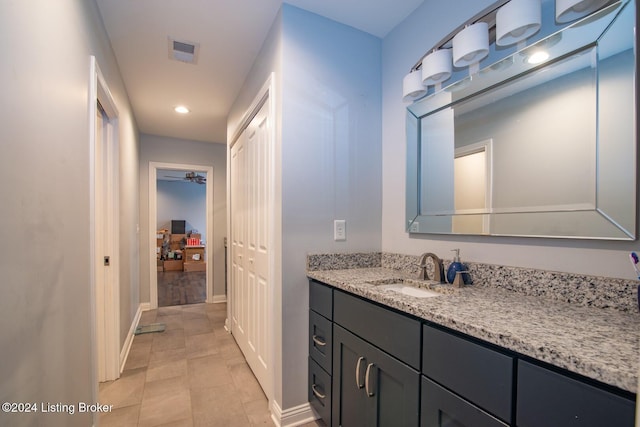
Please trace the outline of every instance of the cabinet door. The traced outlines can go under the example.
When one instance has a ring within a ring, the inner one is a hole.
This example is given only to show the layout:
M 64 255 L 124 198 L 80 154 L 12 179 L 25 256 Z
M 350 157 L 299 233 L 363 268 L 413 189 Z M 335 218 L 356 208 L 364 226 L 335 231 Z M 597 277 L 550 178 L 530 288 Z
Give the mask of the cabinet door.
M 407 426 L 417 427 L 419 422 L 419 373 L 410 367 L 340 327 L 334 325 L 333 416 L 334 424 L 345 427 L 360 426 L 402 427 Z
M 504 423 L 436 383 L 423 376 L 422 378 L 421 417 L 421 427 L 508 427 Z
M 584 427 L 600 427 L 604 426 L 627 427 L 632 427 L 634 423 L 635 401 L 627 399 L 533 364 L 518 360 L 517 416 L 517 427 L 577 426 Z

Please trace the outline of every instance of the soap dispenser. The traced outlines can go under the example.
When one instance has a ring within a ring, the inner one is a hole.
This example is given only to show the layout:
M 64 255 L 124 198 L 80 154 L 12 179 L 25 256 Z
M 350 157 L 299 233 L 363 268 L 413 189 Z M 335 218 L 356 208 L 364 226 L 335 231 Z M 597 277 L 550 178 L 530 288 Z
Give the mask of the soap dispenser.
M 458 249 L 451 250 L 456 253 L 453 262 L 449 266 L 447 270 L 446 278 L 448 283 L 453 284 L 455 280 L 457 272 L 466 272 L 466 268 L 461 262 L 459 252 L 461 251 Z M 467 275 L 463 275 L 463 279 L 466 285 L 468 280 L 466 276 Z

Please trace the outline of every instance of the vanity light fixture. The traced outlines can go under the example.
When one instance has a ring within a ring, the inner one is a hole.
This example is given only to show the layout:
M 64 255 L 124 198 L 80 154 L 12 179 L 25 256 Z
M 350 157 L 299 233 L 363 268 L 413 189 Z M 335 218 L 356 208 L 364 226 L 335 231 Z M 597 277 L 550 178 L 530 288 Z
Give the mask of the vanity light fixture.
M 451 77 L 452 71 L 452 54 L 451 49 L 436 49 L 422 60 L 422 83 L 425 85 L 433 85 L 446 80 Z
M 420 70 L 415 70 L 406 75 L 403 80 L 403 101 L 411 101 L 426 94 L 427 88 L 423 85 L 422 80 L 422 74 Z
M 541 5 L 540 0 L 512 0 L 499 9 L 496 15 L 496 45 L 503 46 L 511 45 L 523 41 L 537 32 L 541 27 Z
M 175 112 L 181 114 L 187 114 L 191 111 L 185 106 L 179 105 L 180 106 L 176 106 L 174 109 Z
M 488 55 L 489 51 L 489 41 L 488 24 L 485 22 L 477 22 L 466 27 L 454 36 L 453 41 L 453 65 L 456 67 L 465 67 L 478 62 Z
M 555 4 L 556 8 L 556 22 L 561 23 L 566 23 L 586 16 L 599 9 L 611 0 L 556 0 Z

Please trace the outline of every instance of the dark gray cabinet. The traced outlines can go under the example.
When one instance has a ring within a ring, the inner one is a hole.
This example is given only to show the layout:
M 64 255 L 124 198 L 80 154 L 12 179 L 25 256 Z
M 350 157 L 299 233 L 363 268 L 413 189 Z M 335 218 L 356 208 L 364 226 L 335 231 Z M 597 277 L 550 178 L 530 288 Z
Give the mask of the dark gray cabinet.
M 634 426 L 635 406 L 633 401 L 542 367 L 524 361 L 518 360 L 517 413 L 517 427 L 573 426 L 590 427 L 614 426 L 619 427 L 630 427 Z
M 433 324 L 311 280 L 310 284 L 309 361 L 309 401 L 328 426 L 359 427 L 391 426 L 452 427 L 539 427 L 560 426 L 599 427 L 604 426 L 633 427 L 635 402 L 631 394 L 603 388 L 590 381 L 582 381 L 572 374 L 564 375 L 561 370 L 550 370 L 522 356 Z
M 332 388 L 333 382 L 331 377 L 333 350 L 333 288 L 315 281 L 310 281 L 309 316 L 309 341 L 308 346 L 309 350 L 308 367 L 308 401 L 327 426 L 332 426 L 331 412 L 332 396 Z
M 434 381 L 446 387 L 470 402 L 508 423 L 512 421 L 513 372 L 514 361 L 512 357 L 446 331 L 429 325 L 423 325 L 422 373 Z
M 419 426 L 419 372 L 339 326 L 334 324 L 333 391 L 333 412 L 332 419 L 335 425 L 347 427 L 368 427 L 383 426 L 398 427 Z

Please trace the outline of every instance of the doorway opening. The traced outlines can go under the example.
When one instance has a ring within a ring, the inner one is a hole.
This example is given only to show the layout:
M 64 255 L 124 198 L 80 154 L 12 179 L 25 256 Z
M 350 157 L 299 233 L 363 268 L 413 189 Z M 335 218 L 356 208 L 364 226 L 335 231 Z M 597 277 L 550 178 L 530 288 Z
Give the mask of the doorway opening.
M 198 276 L 204 276 L 204 302 L 213 303 L 213 250 L 207 250 L 206 244 L 213 242 L 213 168 L 209 166 L 185 164 L 149 162 L 149 248 L 150 296 L 150 309 L 159 307 L 159 270 L 162 264 L 162 273 L 177 271 L 184 273 L 184 262 L 198 263 L 187 266 L 189 275 L 170 274 L 165 277 L 175 276 L 174 290 L 181 287 L 187 293 L 192 286 L 185 282 L 189 276 L 199 283 Z M 187 188 L 198 194 L 204 187 L 204 219 L 189 219 L 189 228 L 185 216 L 189 216 L 183 207 L 177 206 L 185 213 L 166 213 L 169 217 L 160 219 L 158 207 L 166 205 L 163 200 L 178 197 L 179 191 L 167 192 L 165 187 L 179 185 L 175 183 L 182 183 L 192 186 Z M 171 220 L 184 221 L 183 229 L 171 229 Z M 199 239 L 202 244 L 188 245 L 199 242 L 187 241 L 187 235 L 194 230 L 200 233 L 193 232 L 193 239 Z M 175 296 L 171 296 L 170 300 L 180 300 L 180 289 Z M 166 293 L 164 289 L 163 303 L 165 305 Z M 194 301 L 193 292 L 188 301 Z M 184 300 L 187 301 L 186 294 L 182 293 Z M 182 233 L 171 233 L 171 231 L 182 231 Z M 204 268 L 204 271 L 192 271 Z
M 206 190 L 207 174 L 202 172 L 167 169 L 159 169 L 157 176 L 157 214 L 156 227 L 157 231 L 156 242 L 158 307 L 202 303 L 206 301 L 206 269 L 211 267 L 206 264 L 205 254 L 207 249 L 206 232 Z
M 489 234 L 491 225 L 489 213 L 492 205 L 492 185 L 493 167 L 492 148 L 493 142 L 491 138 L 487 140 L 461 147 L 455 149 L 454 168 L 454 202 L 456 215 L 453 216 L 453 232 L 463 234 Z

